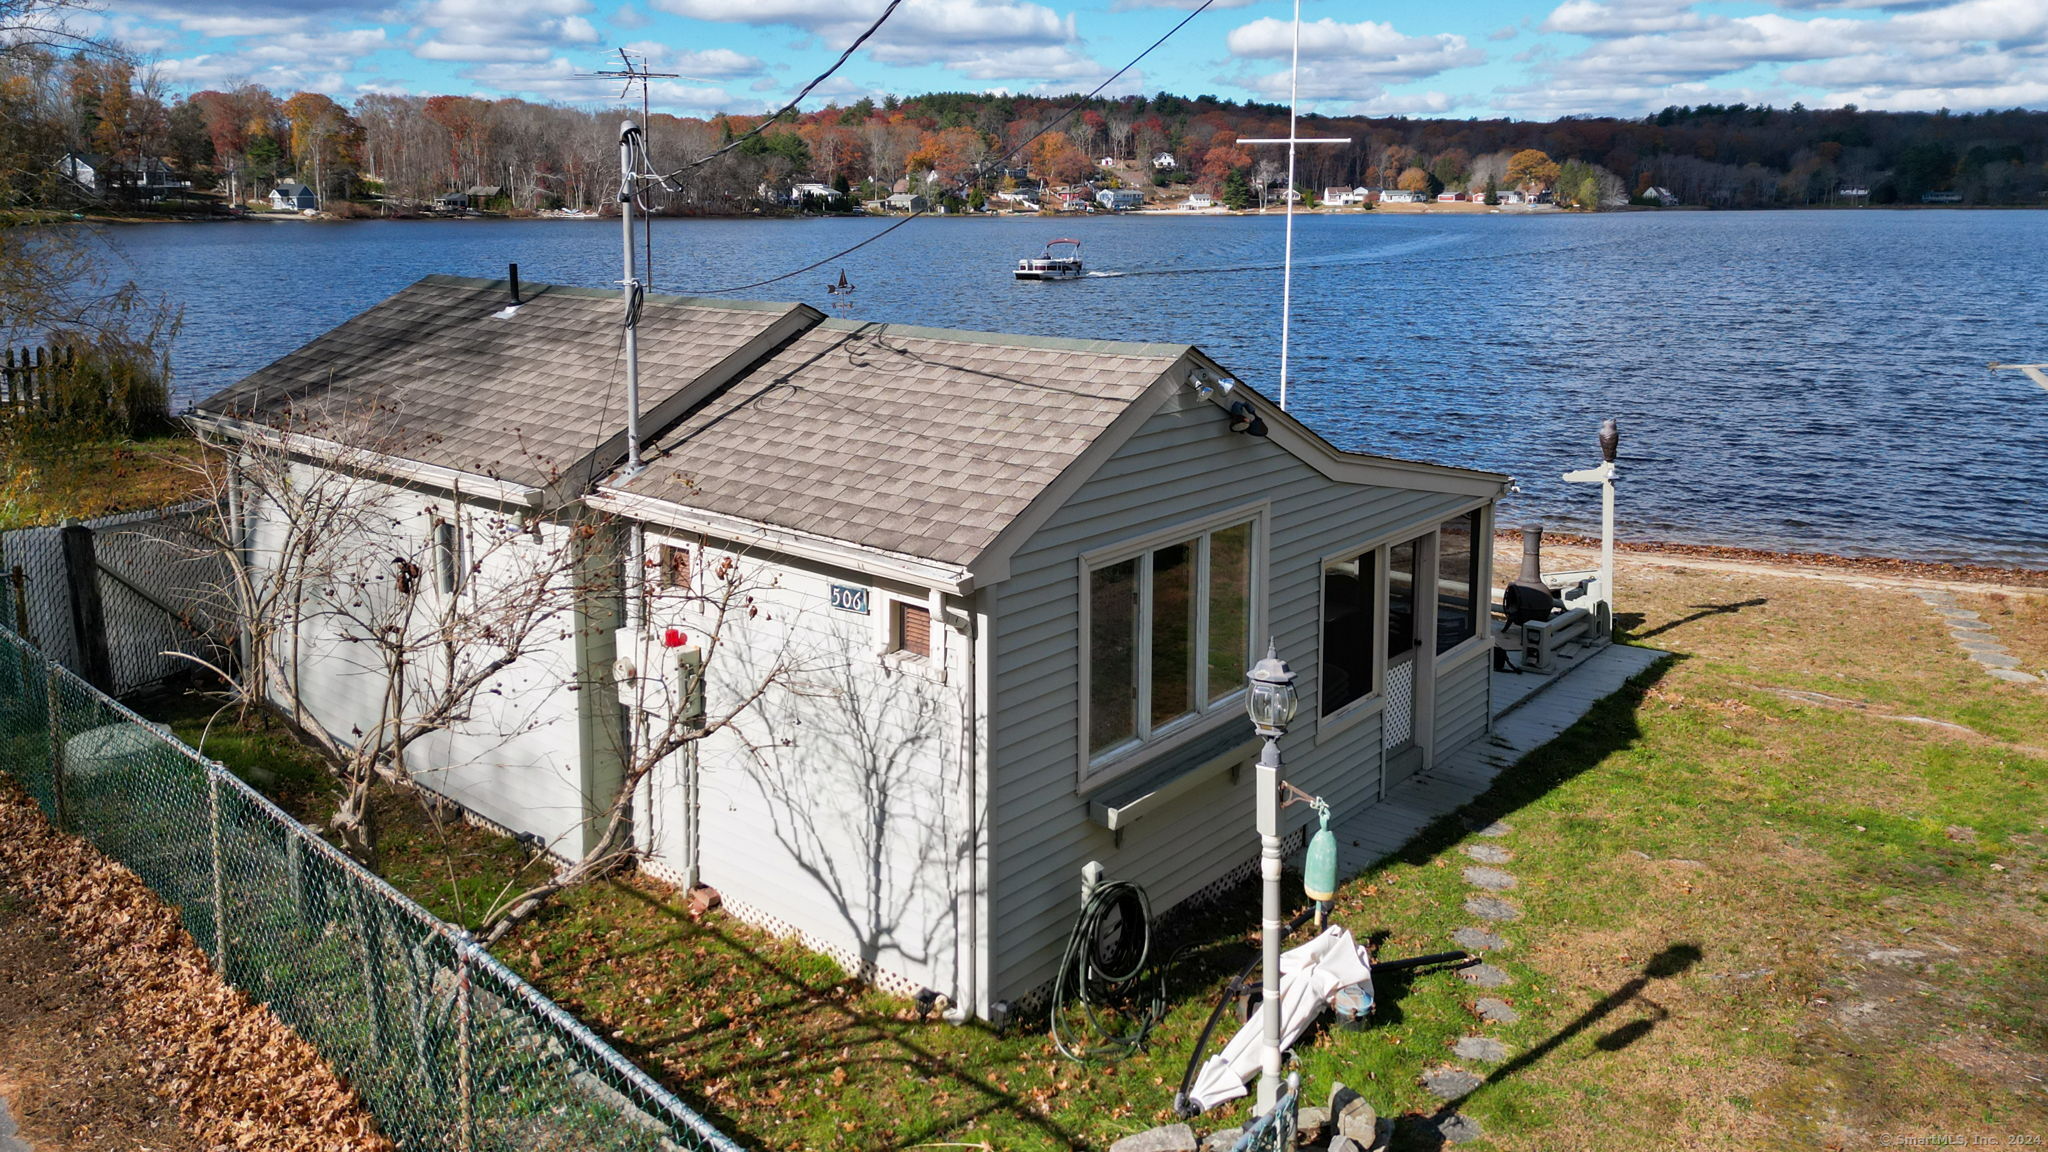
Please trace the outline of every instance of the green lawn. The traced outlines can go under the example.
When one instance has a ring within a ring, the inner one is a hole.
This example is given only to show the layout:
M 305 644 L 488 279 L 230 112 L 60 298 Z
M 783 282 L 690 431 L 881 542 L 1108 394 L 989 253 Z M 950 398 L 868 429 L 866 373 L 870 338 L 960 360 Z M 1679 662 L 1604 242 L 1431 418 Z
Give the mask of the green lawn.
M 1474 990 L 1445 972 L 1384 981 L 1371 1028 L 1318 1034 L 1299 1051 L 1312 1097 L 1339 1077 L 1403 1123 L 1397 1147 L 1436 1147 L 1423 1121 L 1439 1107 L 1417 1082 L 1462 1035 L 1493 1035 L 1512 1053 L 1461 1106 L 1484 1130 L 1479 1149 L 1866 1148 L 1917 1136 L 2048 1136 L 2048 891 L 2042 882 L 2048 846 L 2048 689 L 1997 683 L 1965 660 L 1931 612 L 1909 592 L 1767 575 L 1699 571 L 1659 558 L 1625 558 L 1621 582 L 1633 633 L 1677 653 L 1504 778 L 1463 816 L 1505 821 L 1523 919 L 1500 928 L 1510 947 L 1492 957 L 1514 980 L 1497 994 L 1523 1014 L 1513 1025 L 1480 1025 L 1471 1013 Z M 1165 947 L 1192 946 L 1170 974 L 1175 1004 L 1147 1054 L 1081 1066 L 1057 1057 L 1045 1035 L 919 1022 L 911 1005 L 864 989 L 827 961 L 716 913 L 696 923 L 666 887 L 624 879 L 574 894 L 499 947 L 503 958 L 749 1145 L 764 1148 L 1096 1148 L 1167 1119 L 1181 1067 L 1215 990 L 1250 954 L 1251 903 L 1225 908 Z M 1335 915 L 1390 956 L 1445 950 L 1452 930 L 1477 922 L 1464 910 L 1467 820 L 1452 817 L 1341 891 Z M 519 865 L 508 843 L 464 827 L 435 827 L 413 802 L 384 801 L 382 872 L 441 914 L 472 921 Z M 217 728 L 207 748 L 316 816 L 324 803 L 274 742 L 229 750 Z M 2031 667 L 2048 667 L 2048 614 L 2039 598 L 1984 599 L 1986 622 Z M 1205 1119 L 1204 1129 L 1241 1119 L 1243 1105 Z M 196 738 L 199 716 L 185 716 L 179 734 Z
M 175 504 L 202 494 L 206 485 L 196 466 L 201 456 L 197 443 L 182 435 L 167 435 L 139 441 L 99 441 L 30 451 L 0 446 L 0 531 L 57 524 L 69 518 L 85 519 Z

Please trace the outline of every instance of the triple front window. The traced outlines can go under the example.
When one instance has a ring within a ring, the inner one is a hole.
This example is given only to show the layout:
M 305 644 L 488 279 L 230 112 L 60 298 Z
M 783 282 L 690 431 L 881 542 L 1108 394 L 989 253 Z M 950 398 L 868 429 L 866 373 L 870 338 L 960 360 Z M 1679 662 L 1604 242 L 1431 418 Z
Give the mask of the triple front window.
M 1236 708 L 1250 663 L 1258 563 L 1258 518 L 1241 514 L 1214 526 L 1195 529 L 1132 553 L 1089 561 L 1086 572 L 1087 648 L 1087 756 L 1095 766 L 1224 708 Z

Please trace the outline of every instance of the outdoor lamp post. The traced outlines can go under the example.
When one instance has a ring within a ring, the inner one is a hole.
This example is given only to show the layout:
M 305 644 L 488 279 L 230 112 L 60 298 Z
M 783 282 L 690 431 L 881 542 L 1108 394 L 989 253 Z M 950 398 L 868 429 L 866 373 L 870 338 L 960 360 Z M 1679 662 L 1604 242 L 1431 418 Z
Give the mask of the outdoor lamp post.
M 1263 881 L 1262 942 L 1263 961 L 1261 1014 L 1264 1042 L 1256 1108 L 1259 1115 L 1270 1113 L 1278 1100 L 1281 1081 L 1281 981 L 1280 972 L 1282 851 L 1279 830 L 1281 760 L 1278 743 L 1296 713 L 1298 700 L 1294 686 L 1295 674 L 1279 656 L 1271 639 L 1268 654 L 1248 672 L 1247 712 L 1264 743 L 1256 769 L 1257 825 L 1261 841 L 1261 872 Z

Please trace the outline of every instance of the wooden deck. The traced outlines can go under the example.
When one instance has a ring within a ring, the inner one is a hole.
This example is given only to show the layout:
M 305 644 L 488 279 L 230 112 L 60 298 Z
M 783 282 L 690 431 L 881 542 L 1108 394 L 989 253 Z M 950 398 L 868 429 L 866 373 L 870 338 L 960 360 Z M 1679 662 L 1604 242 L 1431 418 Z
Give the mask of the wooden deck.
M 1567 729 L 1595 705 L 1669 653 L 1651 648 L 1614 645 L 1569 660 L 1565 669 L 1553 675 L 1492 673 L 1492 697 L 1495 710 L 1491 732 L 1439 763 L 1392 789 L 1380 803 L 1348 815 L 1341 813 L 1332 828 L 1339 840 L 1339 874 L 1348 878 L 1397 851 L 1425 827 L 1486 791 L 1499 774 Z

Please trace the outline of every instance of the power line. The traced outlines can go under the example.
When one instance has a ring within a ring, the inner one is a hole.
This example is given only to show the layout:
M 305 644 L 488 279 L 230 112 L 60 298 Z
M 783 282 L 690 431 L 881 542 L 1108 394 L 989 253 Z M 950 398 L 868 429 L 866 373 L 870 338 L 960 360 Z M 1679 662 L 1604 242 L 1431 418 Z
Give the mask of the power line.
M 1216 0 L 1203 0 L 1200 4 L 1154 42 L 1039 130 L 993 161 L 977 166 L 967 182 L 982 179 L 991 168 L 1005 166 L 1037 140 L 1057 128 L 1213 4 Z M 917 211 L 874 235 L 834 254 L 792 271 L 770 278 L 736 286 L 692 290 L 692 294 L 722 294 L 750 290 L 811 272 L 872 244 L 931 211 L 928 207 Z

